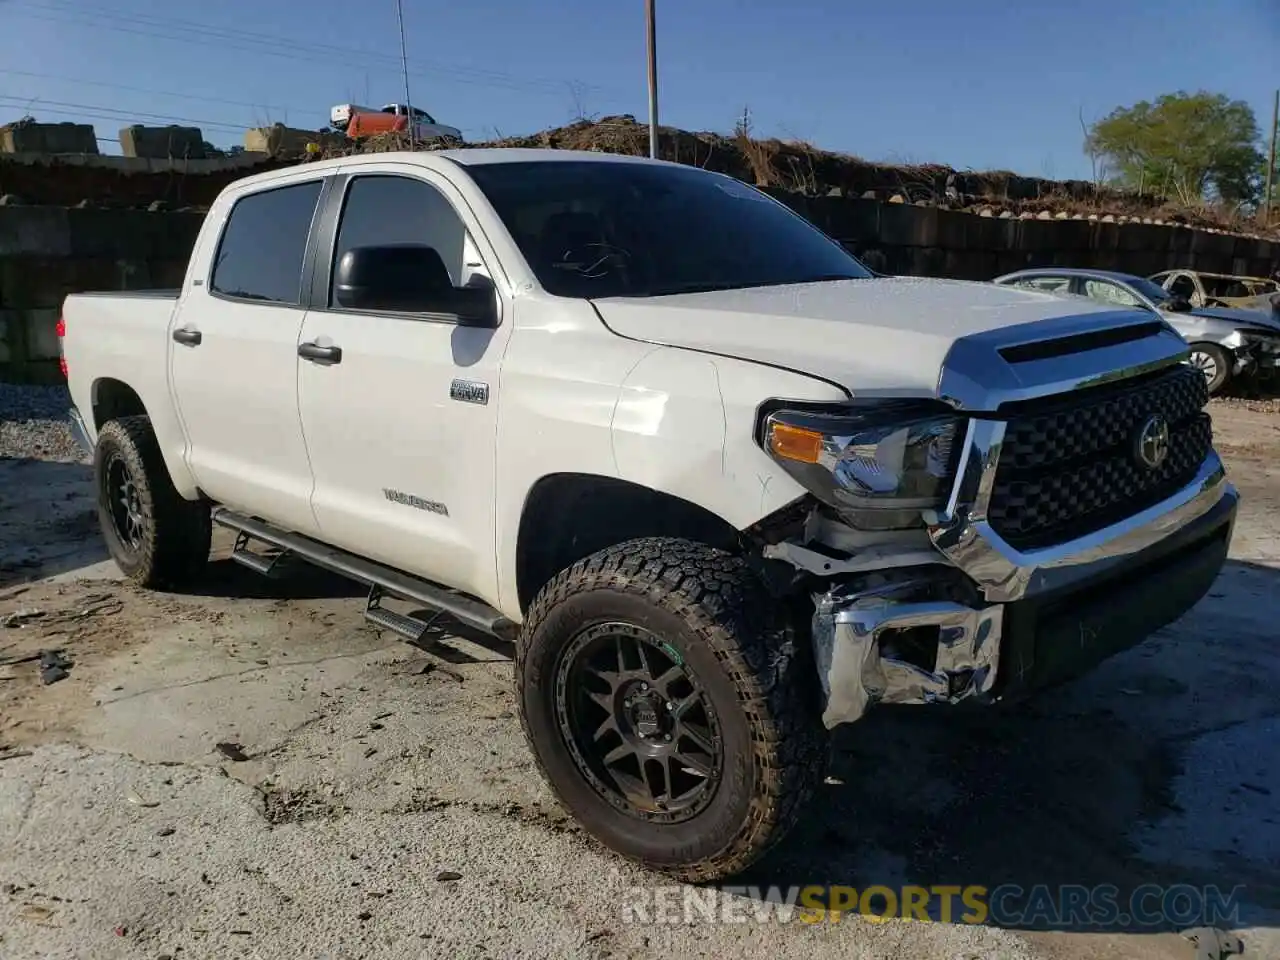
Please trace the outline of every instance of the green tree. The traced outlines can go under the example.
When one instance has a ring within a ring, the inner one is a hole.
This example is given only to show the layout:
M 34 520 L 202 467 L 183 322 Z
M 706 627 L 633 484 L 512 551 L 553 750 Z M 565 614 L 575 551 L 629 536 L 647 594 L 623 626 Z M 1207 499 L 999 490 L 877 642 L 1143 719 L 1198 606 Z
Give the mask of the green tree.
M 1248 103 L 1203 91 L 1191 94 L 1181 91 L 1159 97 L 1155 102 L 1142 101 L 1129 107 L 1119 107 L 1090 127 L 1084 148 L 1092 155 L 1104 157 L 1124 185 L 1141 190 L 1173 196 L 1185 203 L 1212 198 L 1235 202 L 1255 199 L 1259 193 L 1258 171 L 1265 164 L 1259 146 L 1259 130 L 1255 115 Z

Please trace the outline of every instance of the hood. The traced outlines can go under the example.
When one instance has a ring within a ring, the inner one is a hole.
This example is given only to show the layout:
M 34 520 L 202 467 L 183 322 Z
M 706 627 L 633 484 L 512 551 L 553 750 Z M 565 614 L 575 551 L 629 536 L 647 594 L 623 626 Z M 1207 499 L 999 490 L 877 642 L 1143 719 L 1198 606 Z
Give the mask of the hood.
M 959 339 L 992 330 L 1054 319 L 1077 319 L 1085 315 L 1133 317 L 1135 311 L 1119 311 L 1089 300 L 979 282 L 896 277 L 751 288 L 639 299 L 604 298 L 593 301 L 606 325 L 615 333 L 629 338 L 763 363 L 817 376 L 864 396 L 936 396 L 944 358 Z
M 1257 310 L 1238 308 L 1201 307 L 1192 309 L 1190 313 L 1195 316 L 1211 319 L 1223 320 L 1243 326 L 1262 328 L 1275 333 L 1280 333 L 1280 321 L 1274 313 L 1261 309 Z

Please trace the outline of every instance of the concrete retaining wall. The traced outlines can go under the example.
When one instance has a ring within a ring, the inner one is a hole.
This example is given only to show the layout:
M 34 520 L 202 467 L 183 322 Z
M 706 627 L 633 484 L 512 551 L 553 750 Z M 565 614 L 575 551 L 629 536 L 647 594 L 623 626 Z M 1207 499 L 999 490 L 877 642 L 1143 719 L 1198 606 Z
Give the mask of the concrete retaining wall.
M 66 294 L 91 290 L 122 290 L 181 286 L 188 256 L 204 217 L 200 213 L 31 207 L 0 207 L 0 380 L 46 382 L 57 379 L 58 344 L 54 329 Z
M 192 159 L 98 156 L 47 156 L 36 154 L 0 155 L 0 195 L 13 195 L 25 205 L 75 206 L 83 202 L 91 205 L 144 208 L 158 200 L 173 207 L 207 207 L 227 184 L 248 175 L 289 165 L 260 154 L 245 153 L 225 158 Z
M 984 280 L 1024 267 L 1055 265 L 1109 269 L 1146 276 L 1166 269 L 1181 268 L 1265 277 L 1280 265 L 1280 242 L 1170 225 L 1079 219 L 1002 219 L 931 207 L 842 198 L 807 198 L 794 195 L 780 198 L 868 261 L 868 265 L 885 273 Z
M 1109 268 L 1144 275 L 1176 267 L 1266 276 L 1280 264 L 1280 243 L 1180 227 L 1081 220 L 1000 219 L 927 207 L 862 200 L 789 196 L 785 200 L 883 273 L 984 280 L 1025 266 L 1054 265 Z M 52 332 L 63 299 L 69 292 L 179 286 L 203 216 L 200 212 L 93 209 L 31 206 L 0 206 L 0 379 L 42 379 L 56 374 L 57 344 Z M 210 202 L 217 191 L 210 182 L 192 191 Z M 185 179 L 231 181 L 233 170 L 214 177 Z

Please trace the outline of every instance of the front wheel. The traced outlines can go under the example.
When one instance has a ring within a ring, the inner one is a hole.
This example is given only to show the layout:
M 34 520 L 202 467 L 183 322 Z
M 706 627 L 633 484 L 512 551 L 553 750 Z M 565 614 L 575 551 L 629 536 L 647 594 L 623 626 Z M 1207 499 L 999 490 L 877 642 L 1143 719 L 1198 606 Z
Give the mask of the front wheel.
M 1232 370 L 1230 358 L 1225 350 L 1214 344 L 1199 342 L 1192 344 L 1190 350 L 1190 362 L 1205 375 L 1210 395 L 1216 395 L 1222 391 L 1230 379 Z
M 753 862 L 793 826 L 803 805 L 825 773 L 828 742 L 819 718 L 816 678 L 805 648 L 784 630 L 764 590 L 742 559 L 695 542 L 653 537 L 625 543 L 590 556 L 559 575 L 539 593 L 530 610 L 516 655 L 520 709 L 525 732 L 542 772 L 564 806 L 602 843 L 624 856 L 687 881 L 708 881 L 735 874 Z

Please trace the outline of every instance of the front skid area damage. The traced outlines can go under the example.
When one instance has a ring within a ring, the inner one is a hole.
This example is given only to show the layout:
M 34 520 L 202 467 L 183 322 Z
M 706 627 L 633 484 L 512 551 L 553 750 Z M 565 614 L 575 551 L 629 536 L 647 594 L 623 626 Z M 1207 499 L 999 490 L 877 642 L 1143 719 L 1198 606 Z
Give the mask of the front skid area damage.
M 825 698 L 822 721 L 829 728 L 858 720 L 876 703 L 903 704 L 953 703 L 990 693 L 997 677 L 1003 609 L 1000 605 L 977 608 L 936 596 L 933 584 L 925 580 L 909 580 L 869 587 L 862 583 L 837 585 L 825 593 L 815 595 L 812 634 L 816 663 Z

